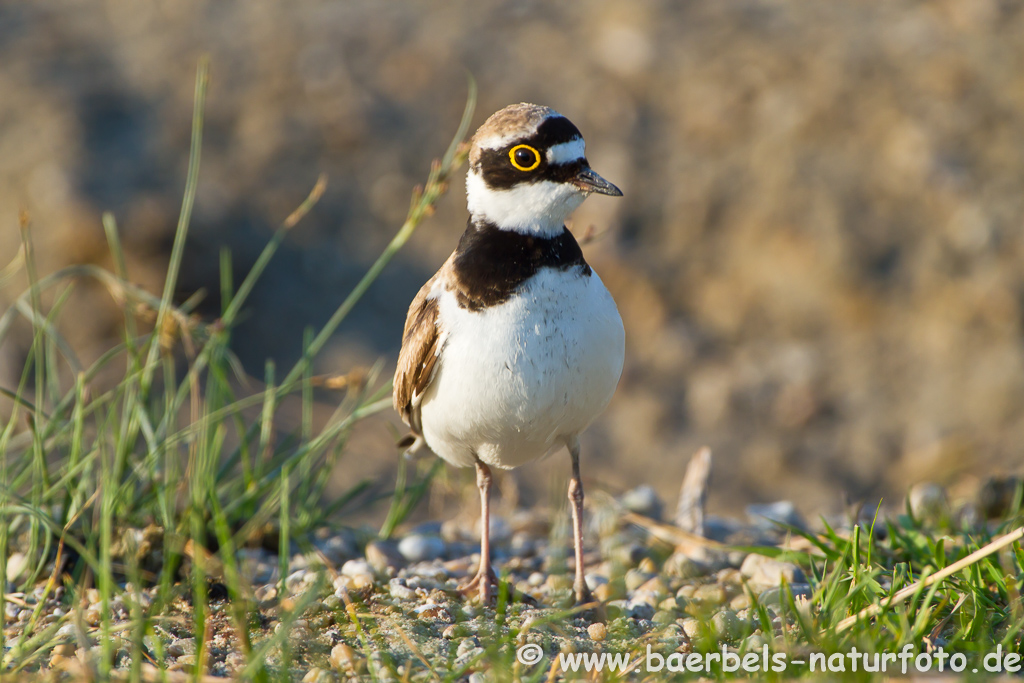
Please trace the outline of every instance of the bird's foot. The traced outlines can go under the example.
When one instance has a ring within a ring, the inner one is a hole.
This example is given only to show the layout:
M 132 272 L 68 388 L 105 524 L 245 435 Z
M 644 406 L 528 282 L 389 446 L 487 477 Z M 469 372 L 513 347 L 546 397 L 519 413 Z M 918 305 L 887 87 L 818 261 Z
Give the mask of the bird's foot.
M 578 583 L 575 587 L 576 598 L 575 607 L 581 608 L 580 615 L 594 622 L 606 622 L 606 615 L 603 604 L 595 598 L 586 583 L 582 581 L 582 584 Z
M 497 592 L 499 585 L 499 581 L 492 569 L 488 567 L 485 572 L 482 567 L 474 577 L 467 583 L 459 587 L 459 591 L 468 598 L 476 595 L 484 605 L 488 605 L 492 604 Z
M 486 580 L 480 571 L 467 583 L 459 587 L 459 592 L 470 599 L 478 597 L 482 604 L 489 606 L 495 604 L 498 595 L 503 585 L 507 589 L 510 602 L 518 602 L 532 606 L 537 606 L 537 602 L 532 596 L 518 591 L 509 583 L 500 581 L 492 570 L 488 570 Z

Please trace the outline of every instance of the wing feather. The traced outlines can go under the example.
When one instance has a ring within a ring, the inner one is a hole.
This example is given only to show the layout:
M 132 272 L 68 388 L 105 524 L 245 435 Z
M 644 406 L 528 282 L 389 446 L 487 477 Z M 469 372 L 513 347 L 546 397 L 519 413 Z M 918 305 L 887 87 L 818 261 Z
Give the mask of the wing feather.
M 407 315 L 400 354 L 394 380 L 393 405 L 419 441 L 422 436 L 419 405 L 422 397 L 433 377 L 440 351 L 441 339 L 437 324 L 438 314 L 438 300 L 430 296 L 438 275 L 423 286 L 411 304 Z

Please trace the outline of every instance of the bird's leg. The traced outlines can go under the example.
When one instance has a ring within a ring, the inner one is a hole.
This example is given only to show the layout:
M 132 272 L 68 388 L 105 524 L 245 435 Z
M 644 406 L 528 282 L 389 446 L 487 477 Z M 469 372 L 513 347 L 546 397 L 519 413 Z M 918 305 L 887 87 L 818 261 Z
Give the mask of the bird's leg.
M 472 581 L 461 590 L 468 594 L 477 589 L 482 603 L 486 605 L 490 602 L 491 594 L 491 587 L 497 585 L 497 579 L 491 567 L 489 541 L 489 501 L 492 478 L 491 472 L 488 466 L 477 459 L 476 463 L 477 485 L 480 493 L 481 509 L 481 531 L 480 564 L 478 572 Z
M 580 447 L 577 439 L 568 445 L 572 461 L 572 476 L 569 482 L 568 491 L 568 497 L 572 507 L 572 516 L 574 540 L 575 565 L 575 576 L 574 587 L 577 605 L 592 602 L 593 598 L 584 578 L 583 535 L 583 524 L 582 517 L 583 511 L 584 493 L 581 480 L 579 463 Z

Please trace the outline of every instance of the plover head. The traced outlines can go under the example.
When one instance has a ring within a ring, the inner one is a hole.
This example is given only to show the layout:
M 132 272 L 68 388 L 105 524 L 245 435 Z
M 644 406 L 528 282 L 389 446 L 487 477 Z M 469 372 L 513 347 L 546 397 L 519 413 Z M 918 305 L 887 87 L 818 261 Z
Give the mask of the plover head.
M 622 192 L 591 169 L 585 155 L 585 144 L 578 127 L 550 107 L 523 103 L 508 106 L 492 115 L 473 136 L 469 158 L 470 167 L 467 177 L 467 196 L 469 210 L 475 220 L 485 221 L 500 228 L 528 234 L 548 235 L 560 233 L 566 219 L 591 192 L 620 197 Z

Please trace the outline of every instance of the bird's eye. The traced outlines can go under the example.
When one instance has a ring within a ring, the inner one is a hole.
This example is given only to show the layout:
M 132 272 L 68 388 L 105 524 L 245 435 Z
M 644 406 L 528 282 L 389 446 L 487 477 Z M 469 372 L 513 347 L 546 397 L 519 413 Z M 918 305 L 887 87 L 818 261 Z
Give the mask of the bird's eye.
M 524 144 L 521 144 L 514 147 L 510 150 L 509 155 L 512 165 L 520 171 L 531 171 L 535 169 L 539 166 L 541 159 L 539 152 L 534 148 Z

